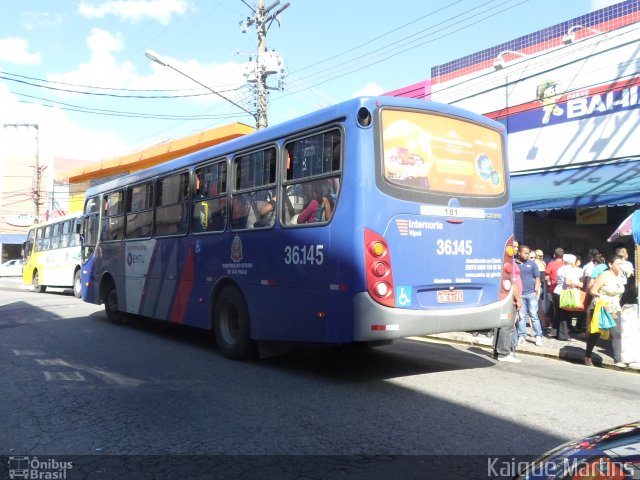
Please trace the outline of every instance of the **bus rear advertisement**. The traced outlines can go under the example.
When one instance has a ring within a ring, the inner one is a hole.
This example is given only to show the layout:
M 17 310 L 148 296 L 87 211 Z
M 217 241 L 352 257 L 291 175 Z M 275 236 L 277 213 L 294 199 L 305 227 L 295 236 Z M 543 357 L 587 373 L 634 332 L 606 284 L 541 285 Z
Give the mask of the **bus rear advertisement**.
M 353 99 L 87 190 L 83 221 L 83 300 L 104 305 L 109 320 L 119 322 L 134 314 L 213 330 L 221 353 L 236 359 L 252 355 L 261 344 L 302 342 L 340 344 L 356 342 L 381 343 L 402 337 L 452 331 L 473 331 L 497 327 L 513 321 L 510 269 L 513 225 L 503 125 L 459 108 L 419 100 L 385 97 Z

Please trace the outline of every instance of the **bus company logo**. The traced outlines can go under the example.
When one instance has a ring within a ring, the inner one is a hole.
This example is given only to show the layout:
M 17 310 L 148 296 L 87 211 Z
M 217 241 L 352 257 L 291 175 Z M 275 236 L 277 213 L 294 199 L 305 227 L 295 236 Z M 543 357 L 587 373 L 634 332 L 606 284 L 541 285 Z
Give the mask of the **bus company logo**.
M 36 457 L 31 458 L 27 456 L 8 456 L 8 471 L 10 479 L 18 478 L 40 480 L 63 480 L 67 479 L 67 470 L 73 469 L 73 463 L 69 461 L 65 462 L 52 459 L 41 460 Z
M 236 235 L 232 242 L 231 247 L 231 257 L 230 257 L 233 262 L 238 263 L 243 260 L 243 251 L 242 242 L 238 235 Z
M 409 221 L 408 219 L 404 220 L 398 219 L 397 218 L 396 223 L 400 236 L 408 236 L 409 234 Z
M 128 266 L 131 266 L 133 262 L 133 256 L 131 252 L 129 252 L 127 256 L 127 262 Z
M 400 235 L 402 236 L 421 237 L 423 234 L 423 230 L 441 230 L 444 228 L 444 224 L 439 221 L 430 221 L 432 222 L 404 219 L 396 219 L 396 224 Z

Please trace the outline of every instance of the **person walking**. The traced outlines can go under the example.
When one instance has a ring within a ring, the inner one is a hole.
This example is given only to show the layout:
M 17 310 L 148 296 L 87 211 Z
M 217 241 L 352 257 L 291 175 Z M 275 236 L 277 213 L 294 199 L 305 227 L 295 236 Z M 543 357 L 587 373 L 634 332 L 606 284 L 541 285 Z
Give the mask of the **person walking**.
M 560 302 L 560 296 L 563 290 L 576 288 L 581 289 L 583 285 L 582 279 L 583 275 L 583 270 L 576 266 L 577 257 L 572 254 L 564 254 L 563 259 L 564 264 L 557 272 L 557 283 L 554 292 L 558 299 L 558 307 Z M 557 329 L 556 339 L 563 341 L 570 341 L 571 339 L 569 334 L 571 326 L 572 311 L 559 309 L 560 313 Z
M 591 287 L 590 293 L 595 303 L 600 297 L 604 303 L 605 307 L 612 315 L 617 325 L 611 329 L 612 339 L 613 355 L 616 366 L 627 366 L 621 362 L 621 308 L 620 299 L 625 290 L 622 267 L 624 259 L 618 255 L 614 255 L 609 258 L 607 263 L 609 268 L 598 275 Z M 593 366 L 592 355 L 593 349 L 600 335 L 599 329 L 597 332 L 589 334 L 585 350 L 585 365 L 589 366 Z M 588 326 L 589 332 L 593 329 Z
M 549 297 L 548 286 L 546 280 L 546 263 L 544 260 L 544 251 L 537 249 L 532 254 L 532 258 L 537 264 L 540 274 L 541 293 L 539 299 L 538 315 L 541 323 L 543 332 L 549 333 L 550 327 L 550 322 L 547 313 L 549 310 L 548 306 L 549 302 Z
M 501 362 L 516 363 L 521 363 L 520 359 L 516 358 L 515 353 L 517 345 L 516 330 L 515 326 L 522 308 L 521 297 L 521 293 L 522 286 L 518 269 L 513 258 L 504 265 L 505 272 L 511 276 L 513 287 L 513 320 L 507 327 L 495 328 L 493 348 L 493 358 Z
M 530 318 L 534 333 L 536 346 L 542 346 L 542 331 L 540 321 L 538 317 L 538 303 L 541 290 L 540 279 L 540 273 L 536 262 L 530 258 L 530 248 L 526 245 L 520 243 L 516 259 L 516 263 L 519 268 L 522 285 L 521 297 L 522 301 L 522 309 L 519 321 L 517 326 L 518 334 L 518 345 L 525 343 L 526 333 L 527 316 Z
M 551 301 L 550 303 L 551 311 L 549 315 L 552 320 L 552 331 L 550 332 L 550 336 L 556 336 L 561 316 L 561 313 L 559 305 L 559 294 L 554 293 L 557 285 L 557 272 L 564 264 L 562 258 L 564 254 L 564 250 L 559 247 L 554 250 L 554 259 L 547 263 L 547 267 L 545 269 L 549 295 L 551 296 Z

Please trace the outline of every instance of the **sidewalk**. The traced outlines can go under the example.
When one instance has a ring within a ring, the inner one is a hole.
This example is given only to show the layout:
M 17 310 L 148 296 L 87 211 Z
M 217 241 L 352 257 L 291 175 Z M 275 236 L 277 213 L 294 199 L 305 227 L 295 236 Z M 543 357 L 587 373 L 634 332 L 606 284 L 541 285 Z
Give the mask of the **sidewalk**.
M 543 336 L 543 346 L 537 347 L 534 342 L 535 338 L 527 335 L 525 343 L 517 348 L 516 355 L 535 355 L 559 359 L 575 363 L 584 364 L 584 357 L 587 334 L 571 334 L 571 341 L 561 341 L 547 336 Z M 447 333 L 428 335 L 427 338 L 439 341 L 472 345 L 491 350 L 493 349 L 493 336 L 489 336 L 488 332 L 471 333 L 465 332 L 451 332 Z M 599 339 L 594 349 L 592 358 L 595 366 L 625 371 L 640 373 L 640 364 L 636 363 L 625 368 L 614 366 L 612 346 L 610 341 Z

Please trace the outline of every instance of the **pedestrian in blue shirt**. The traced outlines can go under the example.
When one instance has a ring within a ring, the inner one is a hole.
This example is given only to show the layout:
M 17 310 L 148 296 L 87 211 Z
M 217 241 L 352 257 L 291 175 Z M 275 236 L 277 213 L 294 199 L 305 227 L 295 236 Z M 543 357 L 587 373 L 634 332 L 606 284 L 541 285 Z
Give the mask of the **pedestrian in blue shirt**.
M 542 331 L 540 321 L 538 315 L 538 302 L 541 290 L 540 273 L 539 269 L 535 261 L 530 258 L 530 248 L 526 245 L 520 244 L 516 259 L 520 272 L 520 276 L 522 284 L 522 290 L 521 294 L 522 308 L 519 322 L 517 326 L 518 336 L 518 345 L 524 344 L 526 336 L 526 330 L 527 316 L 531 318 L 531 322 L 534 333 L 536 346 L 542 346 Z

